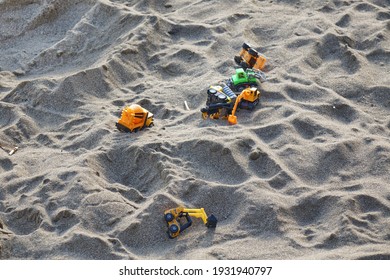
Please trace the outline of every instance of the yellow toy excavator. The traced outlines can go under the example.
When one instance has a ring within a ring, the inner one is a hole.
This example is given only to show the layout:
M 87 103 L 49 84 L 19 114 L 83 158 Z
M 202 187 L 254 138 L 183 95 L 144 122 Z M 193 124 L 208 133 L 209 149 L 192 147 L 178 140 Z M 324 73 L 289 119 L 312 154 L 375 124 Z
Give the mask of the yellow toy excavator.
M 168 236 L 172 239 L 178 236 L 179 234 L 192 225 L 191 217 L 201 218 L 206 227 L 211 228 L 215 228 L 217 224 L 217 218 L 213 215 L 208 216 L 205 212 L 204 208 L 194 209 L 185 208 L 182 206 L 178 206 L 180 207 L 169 209 L 164 212 L 164 218 L 167 223 L 168 229 Z M 186 219 L 186 223 L 181 223 L 182 218 Z
M 137 104 L 133 104 L 125 107 L 122 112 L 121 117 L 116 124 L 117 130 L 124 132 L 135 132 L 144 128 L 145 127 L 149 127 L 154 125 L 153 120 L 153 114 L 139 105 Z
M 251 88 L 247 88 L 242 91 L 237 97 L 232 111 L 230 115 L 228 116 L 228 120 L 229 124 L 237 124 L 237 118 L 235 115 L 238 106 L 243 107 L 243 108 L 248 107 L 253 108 L 259 102 L 260 92 L 257 88 L 253 87 Z

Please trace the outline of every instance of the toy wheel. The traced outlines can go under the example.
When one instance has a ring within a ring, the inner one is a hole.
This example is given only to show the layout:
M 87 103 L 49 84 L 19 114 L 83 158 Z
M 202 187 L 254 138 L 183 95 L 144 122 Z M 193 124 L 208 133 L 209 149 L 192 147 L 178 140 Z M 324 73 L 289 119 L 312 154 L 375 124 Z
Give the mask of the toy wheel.
M 242 48 L 248 51 L 251 47 L 250 46 L 249 44 L 245 43 L 243 43 Z
M 234 59 L 234 60 L 236 63 L 236 64 L 240 65 L 240 64 L 242 60 L 243 59 L 239 56 L 235 56 Z
M 169 227 L 169 231 L 174 234 L 175 232 L 176 234 L 179 230 L 179 227 L 176 225 L 174 224 Z
M 254 105 L 250 108 L 251 112 L 259 103 L 259 99 L 258 99 L 254 101 L 253 104 Z
M 174 218 L 174 216 L 170 213 L 166 213 L 164 217 L 166 222 L 171 222 Z
M 217 93 L 217 90 L 216 90 L 212 88 L 210 88 L 210 90 L 209 88 L 207 92 L 209 95 L 213 95 Z
M 237 89 L 237 90 L 240 94 L 245 88 L 244 86 L 238 86 Z
M 249 69 L 249 64 L 247 62 L 243 61 L 241 61 L 240 65 L 245 71 L 248 67 Z
M 259 56 L 257 51 L 253 49 L 249 49 L 248 52 L 249 54 L 257 58 Z

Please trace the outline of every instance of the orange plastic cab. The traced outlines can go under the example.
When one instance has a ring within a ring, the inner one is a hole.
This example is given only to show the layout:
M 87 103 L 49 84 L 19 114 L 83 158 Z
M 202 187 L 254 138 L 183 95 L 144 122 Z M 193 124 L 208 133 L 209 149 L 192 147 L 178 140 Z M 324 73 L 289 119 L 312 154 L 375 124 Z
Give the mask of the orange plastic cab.
M 139 105 L 137 104 L 133 104 L 125 107 L 122 111 L 121 117 L 116 124 L 117 130 L 124 132 L 135 132 L 144 128 L 145 127 L 149 127 L 154 125 L 153 120 L 153 114 Z

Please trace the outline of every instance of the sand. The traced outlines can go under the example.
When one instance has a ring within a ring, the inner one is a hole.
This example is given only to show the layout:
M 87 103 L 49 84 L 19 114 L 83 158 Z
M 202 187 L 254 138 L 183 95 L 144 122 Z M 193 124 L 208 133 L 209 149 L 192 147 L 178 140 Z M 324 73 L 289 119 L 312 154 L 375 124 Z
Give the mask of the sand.
M 0 0 L 0 143 L 4 150 L 0 150 L 0 259 L 343 259 L 390 259 L 390 0 L 311 1 L 285 0 L 263 1 L 197 1 L 19 0 Z M 226 120 L 202 119 L 200 109 L 205 106 L 207 87 L 232 76 L 237 66 L 233 59 L 246 41 L 268 58 L 265 70 L 268 80 L 259 86 L 261 93 L 260 104 L 252 111 L 238 110 L 238 125 L 229 125 Z M 167 237 L 163 211 L 181 205 L 191 208 L 202 208 L 219 219 L 216 230 L 206 228 L 199 218 L 175 240 Z M 135 102 L 153 113 L 155 126 L 135 133 L 120 133 L 115 126 L 123 108 Z M 20 149 L 12 155 L 7 154 L 16 145 Z

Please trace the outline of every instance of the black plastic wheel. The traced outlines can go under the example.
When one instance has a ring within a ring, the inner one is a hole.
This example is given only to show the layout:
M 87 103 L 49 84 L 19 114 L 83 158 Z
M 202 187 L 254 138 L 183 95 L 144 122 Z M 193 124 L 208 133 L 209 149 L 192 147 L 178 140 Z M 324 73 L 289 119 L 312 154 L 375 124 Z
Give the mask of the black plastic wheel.
M 176 225 L 174 224 L 169 227 L 169 231 L 172 233 L 177 233 L 179 231 L 179 227 Z
M 244 61 L 243 60 L 240 64 L 241 67 L 245 70 L 250 67 L 248 63 Z
M 168 213 L 164 215 L 164 218 L 166 222 L 171 222 L 174 218 L 174 216 L 170 213 Z
M 243 43 L 242 48 L 248 51 L 251 47 L 250 46 L 249 44 L 245 43 Z
M 259 56 L 257 51 L 251 48 L 251 49 L 248 50 L 248 53 L 253 56 L 257 58 Z
M 212 88 L 208 89 L 207 93 L 213 95 L 217 93 L 217 90 L 216 90 Z

